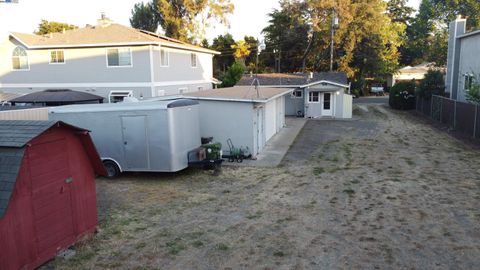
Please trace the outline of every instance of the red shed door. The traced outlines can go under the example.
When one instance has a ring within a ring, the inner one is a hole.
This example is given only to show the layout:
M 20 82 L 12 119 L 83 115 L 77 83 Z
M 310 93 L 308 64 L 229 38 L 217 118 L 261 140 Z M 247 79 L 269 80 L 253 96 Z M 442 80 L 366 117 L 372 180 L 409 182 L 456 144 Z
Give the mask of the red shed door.
M 37 246 L 39 255 L 46 254 L 55 254 L 59 249 L 67 247 L 74 240 L 74 233 L 70 184 L 72 180 L 69 167 L 67 145 L 65 140 L 59 140 L 35 145 L 29 149 L 30 175 L 31 174 L 35 232 L 37 240 Z

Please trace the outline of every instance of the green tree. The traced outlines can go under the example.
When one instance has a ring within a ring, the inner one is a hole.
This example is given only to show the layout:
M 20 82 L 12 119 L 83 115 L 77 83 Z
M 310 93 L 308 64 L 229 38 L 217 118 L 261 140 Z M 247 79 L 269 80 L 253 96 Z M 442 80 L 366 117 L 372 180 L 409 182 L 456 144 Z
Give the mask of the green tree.
M 280 66 L 281 72 L 292 72 L 300 70 L 303 65 L 302 60 L 309 43 L 309 34 L 311 31 L 311 26 L 309 20 L 310 15 L 306 1 L 294 1 L 282 0 L 280 3 L 280 9 L 276 9 L 268 15 L 270 18 L 268 26 L 264 28 L 262 32 L 265 36 L 266 50 L 262 53 L 260 58 L 264 64 L 272 68 Z M 313 60 L 311 59 L 309 66 L 313 66 Z
M 64 30 L 70 30 L 78 28 L 77 26 L 65 23 L 50 21 L 45 20 L 41 20 L 41 22 L 38 27 L 38 30 L 34 32 L 37 35 L 44 35 L 50 33 L 62 32 Z
M 141 2 L 134 5 L 134 6 L 131 12 L 132 15 L 130 19 L 130 23 L 133 28 L 144 30 L 152 32 L 156 32 L 159 25 L 159 15 L 155 7 L 153 2 L 145 3 Z
M 416 95 L 426 99 L 430 99 L 432 95 L 439 95 L 443 96 L 445 93 L 445 88 L 444 75 L 441 71 L 437 70 L 429 70 L 422 81 L 420 83 L 418 87 Z
M 194 39 L 202 37 L 206 28 L 213 21 L 223 24 L 228 25 L 227 15 L 233 12 L 234 6 L 230 0 L 151 0 L 147 7 L 136 10 L 134 6 L 131 19 L 137 18 L 134 21 L 135 25 L 144 25 L 139 22 L 141 19 L 141 15 L 148 11 L 146 26 L 151 25 L 150 19 L 155 19 L 155 23 L 161 26 L 167 36 L 184 41 L 190 42 Z M 139 11 L 140 15 L 136 16 Z
M 230 87 L 235 86 L 237 82 L 241 79 L 243 74 L 245 70 L 243 65 L 242 64 L 238 62 L 234 62 L 229 68 L 222 79 L 222 87 Z
M 212 49 L 220 52 L 222 54 L 214 56 L 213 62 L 214 72 L 214 76 L 218 77 L 222 77 L 222 74 L 226 72 L 227 68 L 231 66 L 235 61 L 233 54 L 233 49 L 230 47 L 235 44 L 232 34 L 226 34 L 224 35 L 220 35 L 213 39 L 212 45 L 209 47 Z

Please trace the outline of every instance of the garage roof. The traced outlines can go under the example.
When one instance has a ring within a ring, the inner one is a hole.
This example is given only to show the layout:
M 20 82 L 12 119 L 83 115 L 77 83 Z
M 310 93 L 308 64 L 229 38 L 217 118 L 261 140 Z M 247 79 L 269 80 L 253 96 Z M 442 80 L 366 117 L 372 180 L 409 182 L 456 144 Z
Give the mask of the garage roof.
M 263 87 L 256 88 L 253 86 L 235 86 L 237 87 L 224 88 L 188 93 L 183 96 L 190 97 L 195 99 L 210 100 L 238 101 L 241 102 L 255 102 L 264 103 L 276 98 L 287 94 L 292 92 L 294 88 L 289 89 L 287 88 L 261 88 Z
M 15 103 L 50 103 L 48 102 L 56 103 L 70 103 L 92 101 L 99 101 L 103 100 L 103 97 L 84 92 L 79 91 L 75 91 L 68 89 L 48 89 L 46 90 L 32 93 L 21 96 L 10 100 L 10 102 Z

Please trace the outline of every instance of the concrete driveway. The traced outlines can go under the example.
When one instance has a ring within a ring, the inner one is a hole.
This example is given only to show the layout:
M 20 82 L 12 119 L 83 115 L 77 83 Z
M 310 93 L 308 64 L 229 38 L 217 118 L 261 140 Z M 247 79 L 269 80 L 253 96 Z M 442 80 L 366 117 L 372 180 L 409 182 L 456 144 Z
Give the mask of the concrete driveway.
M 353 101 L 354 104 L 382 104 L 387 105 L 388 103 L 389 97 L 387 96 L 374 96 L 370 97 L 363 97 L 355 98 Z

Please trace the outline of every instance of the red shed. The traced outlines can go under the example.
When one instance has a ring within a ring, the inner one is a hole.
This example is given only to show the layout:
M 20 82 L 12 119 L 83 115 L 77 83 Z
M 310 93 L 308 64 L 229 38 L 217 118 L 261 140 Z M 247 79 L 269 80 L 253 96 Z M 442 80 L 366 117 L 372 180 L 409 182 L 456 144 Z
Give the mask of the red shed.
M 71 126 L 62 122 L 42 121 L 0 121 L 0 270 L 32 269 L 39 266 L 53 257 L 60 251 L 74 244 L 78 239 L 95 232 L 97 221 L 95 174 L 105 175 L 105 171 L 87 130 Z

